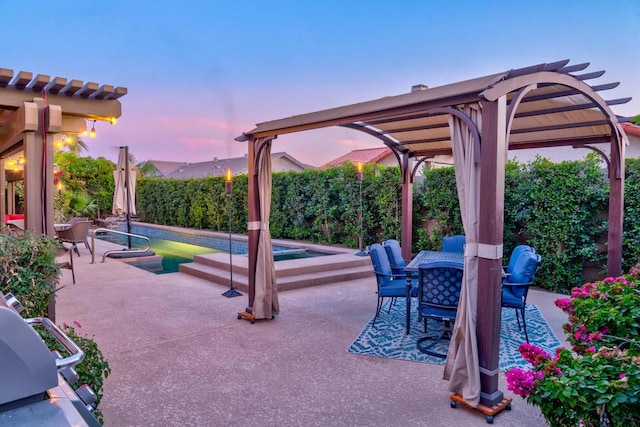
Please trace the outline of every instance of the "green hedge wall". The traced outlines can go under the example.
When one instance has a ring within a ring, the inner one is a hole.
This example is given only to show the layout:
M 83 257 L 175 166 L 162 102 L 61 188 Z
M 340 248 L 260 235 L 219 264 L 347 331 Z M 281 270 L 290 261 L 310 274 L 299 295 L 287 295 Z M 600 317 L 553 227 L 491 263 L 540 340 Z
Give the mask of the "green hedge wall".
M 581 161 L 553 163 L 541 158 L 527 164 L 509 162 L 506 169 L 504 242 L 506 258 L 516 244 L 529 243 L 544 257 L 536 278 L 537 284 L 547 289 L 565 292 L 593 277 L 602 277 L 606 269 L 606 241 L 608 198 L 608 180 L 602 164 L 594 154 Z M 357 248 L 360 231 L 359 211 L 360 187 L 353 164 L 335 168 L 273 174 L 272 207 L 270 226 L 273 238 L 290 239 Z M 228 213 L 223 177 L 182 180 L 146 178 L 139 181 L 137 194 L 140 219 L 147 222 L 221 231 L 227 231 Z M 458 204 L 453 168 L 440 168 L 426 172 L 423 181 L 414 185 L 413 217 L 414 221 L 412 250 L 439 249 L 442 236 L 463 233 Z M 364 245 L 391 238 L 401 239 L 401 188 L 399 168 L 390 168 L 374 165 L 365 168 L 362 186 Z M 625 269 L 635 264 L 640 254 L 640 190 L 640 160 L 628 160 L 627 166 L 623 265 Z M 232 203 L 232 232 L 246 234 L 247 210 L 247 175 L 234 177 Z

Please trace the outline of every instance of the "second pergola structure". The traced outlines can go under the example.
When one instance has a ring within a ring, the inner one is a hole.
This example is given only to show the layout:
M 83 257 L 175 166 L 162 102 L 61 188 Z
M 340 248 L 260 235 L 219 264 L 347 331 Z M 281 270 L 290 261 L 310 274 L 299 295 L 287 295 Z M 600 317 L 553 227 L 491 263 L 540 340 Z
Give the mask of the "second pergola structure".
M 16 73 L 10 69 L 0 68 L 0 189 L 9 188 L 7 204 L 3 193 L 0 199 L 0 213 L 13 213 L 13 184 L 7 185 L 7 175 L 13 175 L 10 182 L 22 180 L 24 184 L 24 229 L 54 237 L 54 141 L 61 139 L 62 135 L 78 135 L 87 130 L 88 124 L 95 131 L 95 121 L 113 122 L 121 116 L 121 105 L 119 98 L 127 94 L 127 88 L 60 77 L 55 77 L 23 71 Z M 23 170 L 18 173 L 7 173 L 7 164 L 15 158 L 21 159 Z M 0 220 L 4 223 L 4 215 Z
M 570 65 L 568 59 L 504 72 L 433 88 L 419 86 L 412 92 L 262 123 L 235 139 L 248 142 L 249 174 L 249 299 L 246 311 L 238 314 L 254 319 L 272 318 L 279 310 L 269 230 L 269 214 L 271 194 L 271 169 L 269 159 L 272 141 L 279 135 L 333 126 L 355 129 L 376 137 L 393 150 L 401 167 L 402 185 L 402 236 L 404 258 L 411 258 L 412 186 L 416 170 L 423 161 L 438 155 L 453 155 L 459 196 L 466 236 L 464 280 L 460 305 L 444 373 L 450 381 L 450 391 L 460 393 L 471 406 L 483 405 L 491 407 L 499 404 L 504 397 L 498 387 L 499 348 L 501 311 L 505 167 L 508 150 L 569 146 L 593 149 L 604 157 L 608 166 L 610 185 L 607 273 L 617 276 L 621 271 L 625 136 L 619 123 L 628 119 L 618 117 L 611 111 L 610 105 L 626 103 L 630 98 L 605 101 L 598 92 L 616 87 L 618 83 L 590 85 L 585 82 L 602 76 L 604 71 L 582 73 L 589 63 Z M 595 145 L 609 143 L 609 156 Z

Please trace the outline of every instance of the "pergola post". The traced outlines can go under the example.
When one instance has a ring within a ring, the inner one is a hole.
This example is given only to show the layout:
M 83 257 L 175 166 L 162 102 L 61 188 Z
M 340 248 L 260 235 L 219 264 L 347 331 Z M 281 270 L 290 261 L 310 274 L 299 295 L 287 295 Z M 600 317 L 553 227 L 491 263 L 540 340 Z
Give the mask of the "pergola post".
M 608 232 L 608 245 L 607 274 L 610 276 L 620 276 L 622 269 L 623 220 L 624 206 L 625 149 L 624 141 L 621 140 L 617 132 L 613 132 L 611 138 L 609 177 L 610 188 L 608 218 L 609 223 Z
M 504 203 L 504 183 L 506 156 L 506 95 L 493 102 L 484 102 L 482 114 L 480 192 L 478 242 L 480 246 L 485 245 L 500 247 L 503 243 Z M 477 339 L 481 385 L 480 402 L 487 406 L 494 406 L 502 401 L 503 394 L 498 388 L 500 327 L 501 317 L 501 300 L 502 258 L 490 259 L 479 256 L 478 260 L 477 317 Z
M 401 229 L 402 255 L 403 259 L 408 260 L 412 259 L 412 221 L 413 191 L 412 160 L 408 153 L 403 153 L 401 166 L 402 194 L 401 219 Z
M 257 139 L 251 139 L 248 144 L 248 262 L 248 305 L 246 309 L 246 313 L 252 313 L 253 302 L 255 297 L 256 274 L 257 258 L 260 230 L 259 225 L 261 221 L 259 205 L 258 180 L 258 172 L 256 166 L 256 157 L 259 150 L 257 146 Z

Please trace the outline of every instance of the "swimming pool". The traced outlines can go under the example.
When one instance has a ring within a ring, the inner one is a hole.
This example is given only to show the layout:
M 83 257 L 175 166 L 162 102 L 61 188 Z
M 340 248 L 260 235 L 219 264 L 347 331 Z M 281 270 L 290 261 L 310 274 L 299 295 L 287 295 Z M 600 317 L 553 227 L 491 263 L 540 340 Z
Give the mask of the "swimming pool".
M 149 238 L 152 250 L 161 257 L 148 258 L 144 257 L 134 259 L 127 261 L 132 265 L 159 274 L 178 272 L 180 264 L 192 262 L 196 255 L 218 252 L 229 253 L 230 245 L 233 255 L 248 255 L 248 243 L 246 238 L 236 238 L 229 242 L 229 237 L 221 233 L 148 224 L 134 223 L 131 228 L 131 232 Z M 280 261 L 329 255 L 329 253 L 273 244 L 274 261 Z M 127 237 L 115 234 L 99 233 L 95 237 L 127 246 Z M 146 242 L 141 239 L 132 238 L 132 248 L 146 248 Z M 114 230 L 121 231 L 126 231 L 126 224 L 122 224 Z

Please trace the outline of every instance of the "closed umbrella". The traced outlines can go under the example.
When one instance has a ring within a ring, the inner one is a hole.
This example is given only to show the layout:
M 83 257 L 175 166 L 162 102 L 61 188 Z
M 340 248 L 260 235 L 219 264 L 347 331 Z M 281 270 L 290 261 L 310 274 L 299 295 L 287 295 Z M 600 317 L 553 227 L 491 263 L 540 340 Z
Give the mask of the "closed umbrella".
M 128 147 L 124 146 L 119 148 L 118 160 L 116 170 L 113 172 L 115 185 L 112 212 L 116 215 L 126 215 L 127 225 L 127 232 L 131 234 L 130 216 L 136 214 L 135 194 L 136 178 L 136 172 L 131 167 L 129 160 Z M 131 249 L 131 240 L 129 237 L 128 244 Z

